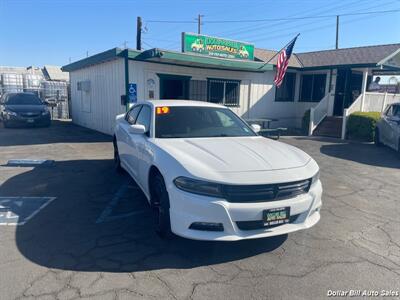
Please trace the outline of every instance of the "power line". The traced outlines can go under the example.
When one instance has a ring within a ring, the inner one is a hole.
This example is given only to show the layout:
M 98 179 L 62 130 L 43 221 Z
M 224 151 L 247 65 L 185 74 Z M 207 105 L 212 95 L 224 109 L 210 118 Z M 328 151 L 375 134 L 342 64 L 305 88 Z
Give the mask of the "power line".
M 299 20 L 310 19 L 327 18 L 336 17 L 337 15 L 342 16 L 354 16 L 359 15 L 378 14 L 398 12 L 400 11 L 400 9 L 396 9 L 392 10 L 386 10 L 380 11 L 364 12 L 354 13 L 334 14 L 329 15 L 311 16 L 297 17 L 287 18 L 278 18 L 258 19 L 226 20 L 214 20 L 216 21 L 210 20 L 203 23 L 213 24 L 228 23 L 246 23 L 269 22 Z M 187 21 L 183 20 L 179 21 L 173 20 L 149 20 L 146 22 L 151 23 L 198 23 L 195 21 Z
M 247 25 L 243 27 L 236 28 L 235 30 L 231 30 L 217 33 L 217 35 L 221 35 L 232 34 L 235 36 L 241 36 L 245 35 L 249 33 L 249 30 L 254 31 L 260 29 L 265 29 L 265 24 L 261 24 L 256 25 L 252 24 L 251 25 Z M 334 9 L 336 10 L 344 7 L 348 8 L 357 4 L 363 1 L 364 0 L 358 0 L 353 2 L 344 4 L 343 3 L 339 5 L 334 5 L 330 7 L 326 8 L 325 6 L 323 10 L 318 9 L 313 11 L 318 11 L 318 13 L 323 13 L 331 11 Z M 281 21 L 274 24 L 268 25 L 268 30 L 275 27 L 279 27 L 279 32 L 283 29 L 287 30 L 283 27 L 290 24 L 286 21 Z M 285 18 L 290 18 L 295 16 L 299 16 L 299 14 L 293 14 Z M 302 25 L 296 25 L 296 27 L 299 26 L 304 26 L 304 24 L 300 24 Z M 374 7 L 368 7 L 367 9 L 376 8 Z M 306 15 L 306 18 L 307 17 L 313 14 L 308 14 L 310 15 Z M 309 10 L 306 12 L 310 12 Z M 300 21 L 302 20 L 298 20 L 296 21 Z
M 260 33 L 254 32 L 256 30 L 252 30 L 251 29 L 252 33 L 248 34 L 248 32 L 247 32 L 243 34 L 233 34 L 233 36 L 237 37 L 238 35 L 241 39 L 245 39 L 251 42 L 253 38 L 259 37 L 268 38 L 273 38 L 281 36 L 285 36 L 285 32 L 287 32 L 292 29 L 295 29 L 295 31 L 290 33 L 289 35 L 299 32 L 303 32 L 303 30 L 299 30 L 299 28 L 304 28 L 304 26 L 307 30 L 307 25 L 309 25 L 314 24 L 313 20 L 312 22 L 306 22 L 308 23 L 294 25 L 287 27 L 281 27 L 276 30 L 269 31 L 264 33 Z M 321 21 L 318 25 L 319 27 L 328 28 L 327 26 L 323 26 L 323 21 L 326 25 L 326 22 L 331 22 L 329 19 Z M 367 8 L 369 9 L 378 7 L 376 6 L 372 7 Z M 268 27 L 269 30 L 273 25 Z M 355 14 L 360 14 L 358 13 L 352 12 Z M 273 33 L 275 33 L 280 33 L 277 35 Z M 336 21 L 336 15 L 334 15 Z M 362 12 L 363 14 L 366 12 Z M 340 14 L 343 15 L 345 14 Z M 256 39 L 259 40 L 261 39 Z

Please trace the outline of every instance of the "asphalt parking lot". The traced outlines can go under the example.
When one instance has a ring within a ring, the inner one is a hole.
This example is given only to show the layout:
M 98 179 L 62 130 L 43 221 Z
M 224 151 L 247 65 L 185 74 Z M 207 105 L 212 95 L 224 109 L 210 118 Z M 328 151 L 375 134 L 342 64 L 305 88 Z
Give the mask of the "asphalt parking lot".
M 49 128 L 15 129 L 0 129 L 0 209 L 0 216 L 4 223 L 0 227 L 0 299 L 75 299 L 79 298 L 114 299 L 325 299 L 329 290 L 400 291 L 400 157 L 394 151 L 369 144 L 351 143 L 325 138 L 283 137 L 281 141 L 297 146 L 312 155 L 320 165 L 324 192 L 321 222 L 309 230 L 273 238 L 230 243 L 199 242 L 177 238 L 170 241 L 161 240 L 154 232 L 152 214 L 142 193 L 130 178 L 113 170 L 111 137 L 64 122 L 56 122 Z M 6 165 L 10 159 L 42 159 L 55 161 L 43 166 L 22 166 Z M 16 214 L 28 219 L 23 225 L 9 225 L 17 219 Z

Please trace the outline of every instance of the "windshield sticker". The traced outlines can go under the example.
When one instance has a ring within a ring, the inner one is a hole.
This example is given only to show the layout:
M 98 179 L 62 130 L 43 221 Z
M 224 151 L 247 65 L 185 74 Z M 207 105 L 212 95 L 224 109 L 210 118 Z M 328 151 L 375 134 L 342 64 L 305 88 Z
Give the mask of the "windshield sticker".
M 157 107 L 156 109 L 156 113 L 157 115 L 168 114 L 170 112 L 170 108 L 165 106 L 163 107 Z

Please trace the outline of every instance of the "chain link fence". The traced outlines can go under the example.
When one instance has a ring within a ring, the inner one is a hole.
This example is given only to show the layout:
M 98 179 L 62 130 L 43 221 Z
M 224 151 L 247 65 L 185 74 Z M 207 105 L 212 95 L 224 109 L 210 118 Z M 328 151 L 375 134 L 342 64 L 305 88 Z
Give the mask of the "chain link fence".
M 44 79 L 43 76 L 36 74 L 22 74 L 4 73 L 0 75 L 0 96 L 5 93 L 10 93 L 29 92 L 38 95 L 42 100 L 47 102 L 53 119 L 70 119 L 70 102 L 69 84 L 64 81 L 49 81 Z

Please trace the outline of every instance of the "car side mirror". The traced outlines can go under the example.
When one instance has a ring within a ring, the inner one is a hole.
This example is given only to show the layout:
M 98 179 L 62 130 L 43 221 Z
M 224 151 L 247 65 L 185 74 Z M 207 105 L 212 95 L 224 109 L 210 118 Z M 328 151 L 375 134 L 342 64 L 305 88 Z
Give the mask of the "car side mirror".
M 251 128 L 257 133 L 261 130 L 261 126 L 257 124 L 251 124 Z
M 146 129 L 144 125 L 138 124 L 133 124 L 135 125 L 130 125 L 129 128 L 129 133 L 134 134 L 144 134 L 146 131 Z

